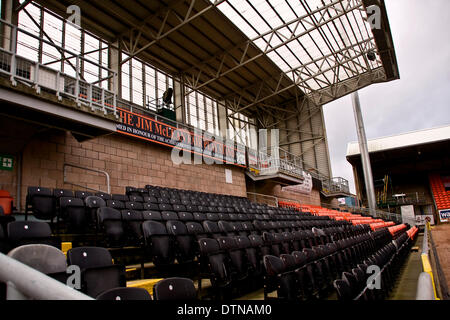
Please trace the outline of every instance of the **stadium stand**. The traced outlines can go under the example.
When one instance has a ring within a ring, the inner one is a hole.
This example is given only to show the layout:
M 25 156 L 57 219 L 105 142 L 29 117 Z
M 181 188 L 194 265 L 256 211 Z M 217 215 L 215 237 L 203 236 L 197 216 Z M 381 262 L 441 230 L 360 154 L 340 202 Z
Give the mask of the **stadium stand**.
M 20 221 L 7 223 L 7 233 L 0 234 L 3 252 L 30 243 L 52 244 L 57 248 L 61 247 L 61 237 L 84 235 L 94 232 L 95 236 L 88 246 L 74 247 L 67 252 L 67 265 L 80 265 L 82 276 L 81 291 L 96 299 L 149 299 L 140 290 L 125 290 L 126 274 L 124 265 L 114 263 L 111 254 L 118 249 L 135 248 L 141 248 L 142 261 L 152 261 L 157 271 L 171 279 L 154 287 L 153 296 L 154 300 L 187 298 L 194 299 L 201 290 L 202 279 L 210 279 L 212 293 L 203 298 L 224 299 L 242 296 L 249 290 L 264 288 L 265 299 L 300 300 L 321 299 L 329 297 L 335 289 L 339 299 L 381 299 L 387 295 L 396 275 L 419 229 L 402 224 L 394 226 L 380 219 L 366 218 L 358 215 L 321 208 L 294 207 L 282 202 L 278 208 L 251 202 L 246 198 L 221 195 L 147 185 L 144 189 L 127 188 L 126 194 L 99 194 L 95 196 L 80 191 L 70 192 L 39 187 L 29 187 L 27 210 L 39 221 Z M 367 269 L 372 263 L 382 266 L 382 278 L 384 292 L 378 292 L 376 296 L 363 285 L 367 279 Z M 189 263 L 189 281 L 177 279 L 179 267 Z M 198 293 L 191 283 L 193 279 L 199 280 Z M 172 292 L 169 286 L 184 288 L 179 292 Z M 64 281 L 66 277 L 55 275 L 56 280 Z M 59 218 L 53 223 L 53 217 Z

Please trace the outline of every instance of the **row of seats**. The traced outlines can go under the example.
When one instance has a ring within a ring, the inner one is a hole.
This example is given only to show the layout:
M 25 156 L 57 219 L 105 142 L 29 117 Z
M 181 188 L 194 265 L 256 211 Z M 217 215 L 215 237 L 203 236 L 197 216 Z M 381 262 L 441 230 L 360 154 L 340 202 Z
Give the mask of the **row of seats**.
M 39 219 L 53 220 L 56 216 L 58 224 L 61 220 L 68 228 L 69 233 L 84 233 L 88 226 L 96 226 L 96 214 L 91 209 L 106 206 L 119 210 L 188 212 L 201 216 L 196 220 L 202 220 L 201 214 L 212 215 L 209 219 L 214 220 L 214 214 L 218 215 L 217 220 L 269 220 L 273 219 L 280 220 L 313 220 L 328 219 L 324 217 L 315 217 L 307 213 L 301 215 L 279 208 L 274 208 L 250 203 L 248 199 L 240 201 L 246 202 L 249 206 L 220 206 L 210 201 L 194 202 L 190 203 L 172 198 L 157 197 L 149 195 L 145 196 L 97 193 L 94 197 L 91 192 L 81 191 L 74 191 L 63 189 L 51 189 L 39 187 L 29 187 L 27 196 L 26 215 L 30 212 Z
M 301 251 L 295 251 L 288 254 L 283 254 L 278 257 L 273 255 L 264 255 L 264 265 L 266 274 L 264 292 L 266 299 L 270 293 L 277 291 L 277 299 L 296 300 L 307 300 L 317 298 L 324 298 L 328 296 L 332 287 L 333 280 L 337 278 L 340 273 L 350 270 L 369 255 L 376 250 L 376 242 L 371 233 L 368 233 L 358 236 L 333 242 L 326 245 L 321 245 L 310 248 L 305 248 Z
M 350 271 L 342 273 L 342 278 L 335 280 L 333 284 L 340 300 L 362 300 L 366 301 L 381 300 L 387 298 L 395 283 L 396 276 L 398 276 L 399 271 L 408 254 L 413 242 L 404 231 L 396 240 L 392 241 L 384 246 L 369 257 L 362 263 L 358 265 Z M 369 277 L 376 272 L 379 272 L 376 278 L 369 282 Z M 378 267 L 373 269 L 373 266 Z
M 45 244 L 60 248 L 61 246 L 61 239 L 58 237 L 53 235 L 49 224 L 45 222 L 29 221 L 14 221 L 7 224 L 6 228 L 6 232 L 0 226 L 0 252 L 6 254 L 11 250 L 17 247 L 28 244 Z
M 122 265 L 114 264 L 111 255 L 107 249 L 99 247 L 81 247 L 70 249 L 67 253 L 67 259 L 62 251 L 54 247 L 41 244 L 33 244 L 18 247 L 9 252 L 8 256 L 21 262 L 67 285 L 70 285 L 84 293 L 98 300 L 152 300 L 151 296 L 147 290 L 139 288 L 126 287 L 125 274 L 125 267 Z M 186 278 L 167 278 L 156 283 L 153 288 L 153 300 L 194 300 L 197 299 L 197 293 L 193 281 Z M 70 276 L 66 271 L 70 265 L 78 266 L 81 272 L 80 283 L 70 281 Z
M 284 265 L 282 261 L 283 257 L 297 251 L 311 263 L 317 263 L 321 259 L 342 251 L 341 264 L 337 270 L 346 269 L 355 262 L 366 256 L 364 252 L 375 248 L 375 243 L 368 233 L 351 238 L 334 239 L 330 243 L 311 242 L 304 238 L 284 237 L 290 233 L 274 234 L 265 232 L 262 237 L 258 235 L 218 237 L 217 239 L 203 238 L 198 240 L 200 248 L 200 263 L 203 275 L 209 277 L 214 288 L 220 289 L 229 286 L 238 287 L 240 282 L 250 277 L 260 277 L 265 274 L 267 280 L 273 276 L 277 278 L 279 273 L 285 272 L 285 267 L 276 270 L 270 267 L 270 262 L 280 262 Z M 318 283 L 323 273 L 310 274 L 313 283 Z M 271 286 L 269 279 L 264 286 L 265 297 L 275 286 Z M 336 278 L 330 273 L 330 282 Z M 319 287 L 314 287 L 314 292 Z M 283 298 L 283 293 L 278 296 Z M 294 231 L 291 236 L 295 235 Z
M 258 220 L 250 221 L 232 221 L 218 220 L 218 214 L 207 214 L 200 218 L 201 214 L 196 215 L 188 212 L 177 212 L 165 211 L 161 212 L 151 211 L 140 212 L 131 210 L 124 210 L 120 211 L 106 207 L 100 207 L 98 211 L 99 232 L 104 235 L 105 245 L 114 247 L 131 245 L 140 246 L 150 237 L 155 235 L 195 237 L 197 238 L 204 237 L 216 238 L 230 235 L 234 236 L 262 235 L 267 232 L 274 233 L 276 237 L 286 238 L 290 241 L 310 239 L 310 241 L 330 242 L 337 239 L 368 232 L 367 226 L 360 225 L 356 226 L 344 225 L 340 222 L 332 221 L 319 221 L 315 222 L 309 221 L 262 221 Z
M 192 192 L 185 191 L 180 195 L 171 191 L 155 189 L 138 189 L 127 187 L 127 194 L 109 194 L 100 192 L 96 193 L 85 191 L 74 191 L 66 189 L 51 189 L 43 187 L 29 187 L 26 199 L 26 215 L 31 213 L 39 219 L 48 220 L 52 220 L 58 215 L 60 206 L 60 198 L 71 198 L 75 202 L 73 198 L 83 200 L 90 196 L 97 196 L 108 202 L 108 206 L 112 206 L 118 209 L 134 209 L 133 206 L 138 206 L 140 211 L 145 209 L 143 204 L 147 203 L 189 206 L 200 206 L 195 211 L 204 212 L 252 213 L 255 214 L 268 213 L 261 211 L 270 207 L 252 203 L 247 198 L 233 197 L 219 195 L 207 194 L 201 197 L 189 196 Z M 278 214 L 292 214 L 292 211 L 279 208 L 272 208 L 269 213 Z M 138 203 L 143 203 L 141 209 Z M 188 207 L 182 211 L 189 211 Z M 130 203 L 127 207 L 126 203 Z M 190 212 L 194 212 L 192 208 Z

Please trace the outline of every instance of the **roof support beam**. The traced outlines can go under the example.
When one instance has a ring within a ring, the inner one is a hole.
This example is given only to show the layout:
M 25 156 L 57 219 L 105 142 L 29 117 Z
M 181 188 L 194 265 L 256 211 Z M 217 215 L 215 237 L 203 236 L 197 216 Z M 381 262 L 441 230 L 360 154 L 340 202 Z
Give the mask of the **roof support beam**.
M 318 140 L 318 139 L 322 140 L 325 138 L 322 136 L 313 136 L 315 137 L 307 138 L 300 140 L 289 142 L 280 142 L 279 146 L 281 147 L 290 145 L 295 144 L 301 143 L 314 140 Z
M 25 1 L 15 8 L 16 13 L 17 12 L 19 12 L 23 9 L 30 3 L 34 0 L 27 0 Z
M 363 7 L 362 3 L 348 3 L 347 7 L 341 10 L 334 7 L 342 2 L 338 0 L 310 12 L 293 20 L 281 25 L 239 45 L 232 48 L 224 53 L 222 52 L 206 60 L 199 65 L 184 71 L 186 74 L 198 74 L 192 77 L 199 80 L 201 73 L 217 75 L 201 83 L 194 83 L 193 90 L 197 90 L 219 79 L 249 63 L 274 51 L 302 37 L 334 20 L 338 19 L 344 16 L 348 13 L 356 9 Z M 291 26 L 302 23 L 310 26 L 304 32 L 296 33 L 297 28 L 293 28 L 294 30 L 288 38 L 279 31 L 287 26 Z M 249 56 L 248 50 L 250 45 L 255 47 L 254 42 L 263 39 L 266 43 L 264 50 L 255 49 L 260 53 Z M 210 65 L 217 65 L 217 60 L 220 61 L 226 60 L 235 63 L 234 67 L 224 70 L 224 64 L 221 62 L 219 68 L 215 68 Z M 279 42 L 273 46 L 266 39 L 272 39 L 276 33 L 286 40 Z M 317 23 L 311 23 L 311 16 L 320 15 L 321 17 Z M 328 16 L 330 8 L 337 13 L 333 16 Z
M 170 9 L 165 13 L 163 22 L 161 25 L 157 34 L 153 34 L 154 39 L 140 48 L 131 53 L 128 57 L 122 60 L 121 64 L 128 62 L 128 61 L 141 53 L 160 41 L 179 29 L 187 24 L 191 23 L 192 21 L 201 16 L 211 9 L 214 8 L 226 0 L 215 0 L 209 5 L 203 9 L 194 14 L 192 14 L 193 7 L 196 0 L 191 0 L 189 8 L 183 17 L 179 16 L 179 14 L 172 9 Z M 173 26 L 165 32 L 164 31 L 167 25 L 167 22 L 169 15 L 174 15 L 179 21 L 178 25 Z M 133 47 L 137 48 L 137 45 Z
M 371 50 L 370 44 L 372 39 L 368 39 L 362 42 L 367 44 L 365 52 L 359 52 L 358 48 L 360 44 L 358 43 L 344 49 L 342 51 L 353 50 L 354 54 L 350 57 L 342 52 L 334 53 L 325 56 L 310 62 L 309 63 L 286 72 L 287 74 L 291 74 L 295 82 L 283 87 L 280 86 L 276 91 L 272 90 L 269 94 L 254 101 L 240 108 L 235 112 L 241 112 L 262 102 L 268 99 L 276 96 L 293 88 L 298 87 L 302 88 L 305 93 L 312 97 L 315 91 L 318 91 L 308 86 L 307 81 L 311 80 L 330 71 L 332 72 L 340 66 L 342 67 L 346 64 L 361 56 L 363 56 Z M 323 67 L 325 64 L 325 60 L 330 60 L 332 66 L 318 71 L 311 75 L 307 68 L 312 64 L 318 61 L 321 61 L 320 65 Z

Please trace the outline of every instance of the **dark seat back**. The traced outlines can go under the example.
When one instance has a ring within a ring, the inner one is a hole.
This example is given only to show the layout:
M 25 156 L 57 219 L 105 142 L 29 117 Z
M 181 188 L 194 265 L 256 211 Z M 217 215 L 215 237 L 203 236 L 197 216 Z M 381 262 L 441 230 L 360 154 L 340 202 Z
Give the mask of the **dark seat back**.
M 198 251 L 197 246 L 196 238 L 194 234 L 189 234 L 188 230 L 186 226 L 183 222 L 179 221 L 166 221 L 166 228 L 169 233 L 173 235 L 176 243 L 175 248 L 176 257 L 179 263 L 184 263 L 193 261 Z
M 168 278 L 158 282 L 153 288 L 153 295 L 155 300 L 174 301 L 188 301 L 197 299 L 197 293 L 193 282 L 191 279 L 183 278 Z
M 154 263 L 156 267 L 172 264 L 174 260 L 175 256 L 174 251 L 172 247 L 172 240 L 170 236 L 167 231 L 166 227 L 163 223 L 151 220 L 143 221 L 142 227 L 145 244 L 146 249 L 150 254 Z
M 10 244 L 13 248 L 24 245 L 29 244 L 45 244 L 60 248 L 61 244 L 61 240 L 57 237 L 52 236 L 52 232 L 49 224 L 45 222 L 29 221 L 15 221 L 11 222 L 7 225 L 8 235 L 8 239 Z
M 122 217 L 120 211 L 110 207 L 102 207 L 98 209 L 97 213 L 98 229 L 103 232 L 106 238 L 107 245 L 111 247 L 119 247 L 124 245 L 125 235 L 122 221 Z
M 56 216 L 55 204 L 55 200 L 53 194 L 51 190 L 47 188 L 37 187 L 28 187 L 28 191 L 26 201 L 26 209 L 27 213 L 30 205 L 31 206 L 31 210 L 34 216 L 39 219 L 52 219 Z
M 146 289 L 140 288 L 128 287 L 123 288 L 115 288 L 105 291 L 96 297 L 96 300 L 129 300 L 133 301 L 142 300 L 152 300 L 151 296 Z
M 88 218 L 83 200 L 79 198 L 61 197 L 59 200 L 60 216 L 67 224 L 69 230 L 78 232 L 82 232 L 87 228 L 88 224 Z

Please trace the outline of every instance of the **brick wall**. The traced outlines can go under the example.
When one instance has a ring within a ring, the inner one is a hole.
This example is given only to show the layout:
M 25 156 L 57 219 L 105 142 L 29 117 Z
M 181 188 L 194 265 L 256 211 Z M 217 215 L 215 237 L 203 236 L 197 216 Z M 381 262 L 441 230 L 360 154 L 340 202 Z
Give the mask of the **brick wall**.
M 77 142 L 70 133 L 57 130 L 50 130 L 35 136 L 28 144 L 23 152 L 22 195 L 22 204 L 25 205 L 25 197 L 28 186 L 40 186 L 52 188 L 67 188 L 81 191 L 82 187 L 74 187 L 70 184 L 64 184 L 63 165 L 67 163 L 106 171 L 110 174 L 111 193 L 125 193 L 125 186 L 143 187 L 147 184 L 167 187 L 238 196 L 246 196 L 246 190 L 244 169 L 238 167 L 221 165 L 188 165 L 184 164 L 176 165 L 172 163 L 170 148 L 116 134 L 101 137 L 81 143 Z M 90 188 L 106 190 L 106 178 L 98 174 L 75 168 L 67 168 L 67 180 Z M 225 168 L 232 170 L 233 184 L 226 184 L 225 179 Z M 16 188 L 13 181 L 10 192 Z

